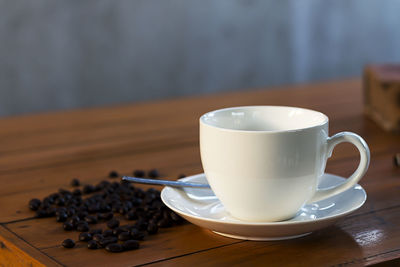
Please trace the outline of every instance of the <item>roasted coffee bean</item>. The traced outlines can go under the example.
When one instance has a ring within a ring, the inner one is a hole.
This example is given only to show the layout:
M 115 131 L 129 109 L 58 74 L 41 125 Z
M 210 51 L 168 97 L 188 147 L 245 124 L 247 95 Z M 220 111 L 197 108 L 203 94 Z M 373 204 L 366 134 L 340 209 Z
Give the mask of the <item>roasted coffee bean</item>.
M 133 171 L 133 176 L 136 177 L 141 178 L 145 176 L 145 171 L 141 170 L 137 170 Z
M 147 216 L 146 212 L 142 210 L 138 209 L 136 211 L 138 217 L 143 220 L 146 220 Z
M 150 193 L 155 194 L 159 192 L 159 191 L 154 188 L 148 188 L 146 192 L 146 193 Z
M 53 203 L 54 203 L 54 201 L 58 198 L 62 196 L 61 194 L 57 193 L 54 193 L 50 194 L 47 198 L 47 200 Z M 64 190 L 63 188 L 62 190 Z
M 67 215 L 67 209 L 64 207 L 59 207 L 57 208 L 56 209 L 56 213 L 55 214 L 56 216 L 60 214 L 61 213 L 66 213 Z
M 162 218 L 159 222 L 158 220 L 157 226 L 161 228 L 166 228 L 171 226 L 172 224 L 171 225 L 171 220 L 167 218 Z
M 81 221 L 81 219 L 78 213 L 74 215 L 69 218 L 69 220 L 71 220 L 75 223 L 79 223 L 77 222 Z
M 65 204 L 65 206 L 74 208 L 78 207 L 76 206 L 79 205 L 77 200 L 74 198 L 70 198 L 72 199 L 66 199 Z
M 77 189 L 73 190 L 72 194 L 75 196 L 81 196 L 82 195 L 82 191 L 80 189 Z
M 98 187 L 101 189 L 104 189 L 108 187 L 110 183 L 108 181 L 104 180 L 100 182 L 95 186 Z
M 125 224 L 127 225 L 123 225 L 118 228 L 125 232 L 128 232 L 133 228 L 135 227 L 132 225 L 131 225 Z
M 132 209 L 133 207 L 133 205 L 131 201 L 127 200 L 125 201 L 124 201 L 123 205 L 127 210 L 128 211 Z
M 120 183 L 119 183 L 115 181 L 111 183 L 110 186 L 115 189 L 119 188 L 120 187 Z
M 83 232 L 79 234 L 79 240 L 82 241 L 88 241 L 92 239 L 92 235 L 90 233 L 86 232 Z
M 119 177 L 119 176 L 118 172 L 113 170 L 113 172 L 112 170 L 109 174 L 109 178 L 115 178 Z
M 126 250 L 134 250 L 139 248 L 139 246 L 140 246 L 138 241 L 136 240 L 128 240 L 126 241 L 122 244 L 122 245 L 125 251 Z
M 61 197 L 59 198 L 57 198 L 54 203 L 58 206 L 64 206 L 65 204 L 65 199 Z
M 100 212 L 107 213 L 105 212 L 110 212 L 111 210 L 111 206 L 106 203 L 101 203 L 100 206 Z
M 89 194 L 94 192 L 95 191 L 95 187 L 92 185 L 85 185 L 83 188 L 83 193 L 85 194 Z
M 169 213 L 171 219 L 174 223 L 178 223 L 177 224 L 182 222 L 183 221 L 182 217 L 181 217 L 173 211 L 170 211 L 170 215 Z
M 158 178 L 160 175 L 158 170 L 157 169 L 153 169 L 148 172 L 148 177 L 153 178 Z
M 71 186 L 76 187 L 80 186 L 81 183 L 80 183 L 79 179 L 76 178 L 72 179 L 71 184 L 70 182 Z
M 141 205 L 142 203 L 142 199 L 138 198 L 132 198 L 131 202 L 133 206 L 137 207 Z
M 62 246 L 66 248 L 73 248 L 75 246 L 75 242 L 71 239 L 66 239 L 62 242 Z
M 35 217 L 38 218 L 44 218 L 48 217 L 48 212 L 47 214 L 46 210 L 40 209 L 36 211 L 36 213 Z
M 97 234 L 93 235 L 92 239 L 93 237 L 93 241 L 94 240 L 98 242 L 104 238 L 105 237 L 101 234 Z
M 151 204 L 153 208 L 154 207 L 157 211 L 157 212 L 162 213 L 164 209 L 168 208 L 162 203 L 163 202 L 156 200 L 158 201 L 155 201 Z
M 87 247 L 90 249 L 97 249 L 98 247 L 97 242 L 94 240 L 89 240 L 88 243 Z
M 163 218 L 170 219 L 171 219 L 170 214 L 170 210 L 165 210 L 167 209 L 163 210 L 162 214 L 163 216 Z
M 113 214 L 112 212 L 109 212 L 105 213 L 99 213 L 97 214 L 98 220 L 109 220 L 113 218 Z
M 110 186 L 106 188 L 105 187 L 104 192 L 110 196 L 114 193 L 115 189 L 112 187 Z
M 129 210 L 126 206 L 121 206 L 119 210 L 118 211 L 121 215 L 125 215 Z
M 157 221 L 161 220 L 163 217 L 162 213 L 161 212 L 157 212 L 153 215 L 152 219 L 156 220 Z
M 108 246 L 106 245 L 113 243 L 115 243 L 119 240 L 115 237 L 106 237 L 98 241 L 98 244 L 102 247 Z
M 89 231 L 89 227 L 87 222 L 83 221 L 82 221 L 78 223 L 76 227 L 76 230 L 80 232 L 84 232 Z
M 82 202 L 82 197 L 80 196 L 75 196 L 74 199 L 76 203 L 77 207 L 78 206 L 82 205 L 83 201 Z
M 119 210 L 121 207 L 121 205 L 117 204 L 116 204 L 112 206 L 112 212 L 115 212 L 113 213 L 118 212 L 119 212 Z
M 156 224 L 157 225 L 158 224 L 158 220 L 152 218 L 147 222 L 150 224 Z
M 50 207 L 46 209 L 46 212 L 48 217 L 52 217 L 55 216 L 57 209 L 54 207 Z
M 95 186 L 94 187 L 94 192 L 98 192 L 102 190 L 102 187 L 98 185 L 97 185 Z
M 68 216 L 66 212 L 60 212 L 56 214 L 56 221 L 59 222 L 65 222 L 67 220 Z
M 29 202 L 29 208 L 34 211 L 38 210 L 41 204 L 41 201 L 39 199 L 35 198 L 33 200 L 32 198 Z
M 147 230 L 148 234 L 152 235 L 157 233 L 158 231 L 158 226 L 154 223 L 150 223 L 147 228 Z
M 89 232 L 92 236 L 96 234 L 102 234 L 102 229 L 91 229 Z
M 42 202 L 42 205 L 46 204 L 49 205 L 53 204 L 55 199 L 52 197 L 45 197 Z
M 86 215 L 84 219 L 87 223 L 91 224 L 95 224 L 97 223 L 97 219 L 96 217 L 91 215 L 87 215 L 87 217 Z
M 78 215 L 78 218 L 83 219 L 89 214 L 87 211 L 78 211 L 76 214 L 77 217 Z
M 122 232 L 118 235 L 118 239 L 121 241 L 124 241 L 132 239 L 131 234 L 130 236 L 130 232 Z
M 103 235 L 105 237 L 113 236 L 113 230 L 107 229 L 108 230 L 104 230 Z
M 107 222 L 107 226 L 111 229 L 113 229 L 119 226 L 120 223 L 119 220 L 115 219 L 112 219 Z
M 107 247 L 105 247 L 107 251 L 115 253 L 120 252 L 124 251 L 123 250 L 123 246 L 121 244 L 117 243 L 111 243 L 107 245 L 105 246 Z
M 139 218 L 135 224 L 135 227 L 140 230 L 146 230 L 148 226 L 148 222 L 145 219 L 141 218 L 140 219 Z
M 62 188 L 61 187 L 58 191 L 58 193 L 56 192 L 49 195 L 49 197 L 56 199 L 56 198 L 63 197 L 65 195 L 67 195 L 71 193 L 70 191 Z
M 64 230 L 66 231 L 70 231 L 74 229 L 74 225 L 70 222 L 64 222 L 63 227 Z
M 118 236 L 119 234 L 120 233 L 124 231 L 119 227 L 115 227 L 117 228 L 112 229 L 113 233 L 114 236 Z
M 74 216 L 76 214 L 76 210 L 72 207 L 69 207 L 66 211 L 67 215 L 70 217 Z
M 50 207 L 51 207 L 52 204 L 50 204 L 47 202 L 45 202 L 43 201 L 40 206 L 39 209 L 45 210 Z
M 88 212 L 91 213 L 95 213 L 100 211 L 100 206 L 97 202 L 96 204 L 91 204 L 88 208 Z
M 72 223 L 72 225 L 75 229 L 78 224 L 80 220 L 79 217 L 74 215 L 74 216 L 71 217 L 67 219 L 67 223 L 68 221 L 71 225 Z
M 142 199 L 145 197 L 145 193 L 141 188 L 137 188 L 135 191 L 134 196 L 135 194 L 135 197 Z
M 130 233 L 132 238 L 136 240 L 143 240 L 144 236 L 145 236 L 144 233 L 135 228 L 131 229 Z
M 65 200 L 67 200 L 73 197 L 72 192 L 70 190 L 66 190 L 62 189 L 64 190 L 60 191 L 60 197 L 63 197 L 67 199 Z

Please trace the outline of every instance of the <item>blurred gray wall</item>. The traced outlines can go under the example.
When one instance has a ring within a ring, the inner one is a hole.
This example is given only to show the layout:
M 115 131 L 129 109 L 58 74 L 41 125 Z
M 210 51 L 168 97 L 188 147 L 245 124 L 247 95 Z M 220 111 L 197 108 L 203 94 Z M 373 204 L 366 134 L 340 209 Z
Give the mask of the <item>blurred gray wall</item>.
M 370 62 L 387 62 L 400 61 L 400 1 L 393 0 L 66 0 L 0 0 L 0 116 L 59 109 L 138 101 L 229 90 L 330 79 L 359 75 L 364 64 Z

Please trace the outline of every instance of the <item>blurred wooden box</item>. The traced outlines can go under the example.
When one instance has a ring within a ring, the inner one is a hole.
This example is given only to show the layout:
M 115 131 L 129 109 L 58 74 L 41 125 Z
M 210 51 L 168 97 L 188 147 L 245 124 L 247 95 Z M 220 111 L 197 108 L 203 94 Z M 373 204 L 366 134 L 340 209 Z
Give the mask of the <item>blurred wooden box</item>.
M 364 77 L 363 85 L 364 89 L 365 113 L 369 116 L 382 127 L 387 131 L 400 132 L 400 65 L 388 64 L 384 64 L 380 65 L 369 65 L 364 68 Z

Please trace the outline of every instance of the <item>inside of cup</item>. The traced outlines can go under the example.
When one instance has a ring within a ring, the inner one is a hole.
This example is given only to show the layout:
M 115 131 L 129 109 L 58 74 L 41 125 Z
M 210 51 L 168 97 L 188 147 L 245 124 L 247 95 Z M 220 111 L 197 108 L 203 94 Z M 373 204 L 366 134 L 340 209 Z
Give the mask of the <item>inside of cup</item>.
M 205 114 L 201 117 L 201 121 L 206 124 L 216 127 L 234 130 L 255 131 L 283 131 L 294 130 L 313 127 L 326 123 L 328 120 L 327 116 L 320 112 L 296 107 L 272 106 L 249 106 L 245 107 L 239 107 L 229 108 L 213 111 Z

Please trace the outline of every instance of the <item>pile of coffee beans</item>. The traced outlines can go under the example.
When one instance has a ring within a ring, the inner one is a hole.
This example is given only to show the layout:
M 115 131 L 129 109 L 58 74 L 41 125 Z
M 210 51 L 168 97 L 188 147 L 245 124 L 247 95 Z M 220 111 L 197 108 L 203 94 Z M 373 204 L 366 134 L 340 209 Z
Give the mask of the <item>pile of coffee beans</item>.
M 41 200 L 35 198 L 29 201 L 29 208 L 36 212 L 36 218 L 55 217 L 56 221 L 60 223 L 65 231 L 80 231 L 78 238 L 79 242 L 87 242 L 88 249 L 104 248 L 110 252 L 119 252 L 138 249 L 141 241 L 149 235 L 157 234 L 159 229 L 181 224 L 184 220 L 163 204 L 160 197 L 160 191 L 153 188 L 144 190 L 125 181 L 115 182 L 104 180 L 95 185 L 89 184 L 82 185 L 78 178 L 73 178 L 70 185 L 76 189 L 70 190 L 60 189 Z M 146 172 L 142 170 L 136 170 L 132 173 L 137 177 L 143 177 L 158 178 L 160 174 L 156 168 Z M 75 241 L 71 239 L 65 239 L 62 243 L 63 247 L 72 249 L 75 245 Z M 115 171 L 111 171 L 108 178 L 117 178 L 121 176 Z M 97 223 L 105 223 L 107 229 L 95 228 Z M 132 223 L 121 225 L 121 217 Z

